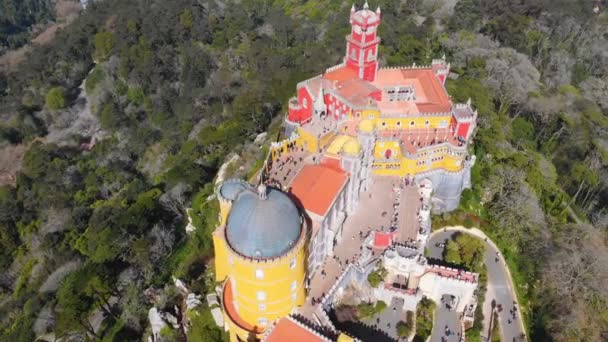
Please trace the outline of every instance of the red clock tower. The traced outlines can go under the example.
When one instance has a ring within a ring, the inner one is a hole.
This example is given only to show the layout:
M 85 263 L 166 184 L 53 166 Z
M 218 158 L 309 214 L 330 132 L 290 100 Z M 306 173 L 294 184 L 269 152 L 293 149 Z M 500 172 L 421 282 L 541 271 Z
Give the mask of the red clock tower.
M 370 10 L 367 1 L 362 10 L 356 11 L 354 5 L 351 9 L 350 22 L 352 28 L 351 34 L 346 37 L 347 45 L 346 57 L 345 58 L 347 67 L 354 70 L 358 73 L 359 78 L 372 82 L 375 80 L 378 66 L 377 61 L 378 47 L 381 39 L 377 35 L 377 29 L 381 20 L 381 14 L 379 6 L 375 12 Z

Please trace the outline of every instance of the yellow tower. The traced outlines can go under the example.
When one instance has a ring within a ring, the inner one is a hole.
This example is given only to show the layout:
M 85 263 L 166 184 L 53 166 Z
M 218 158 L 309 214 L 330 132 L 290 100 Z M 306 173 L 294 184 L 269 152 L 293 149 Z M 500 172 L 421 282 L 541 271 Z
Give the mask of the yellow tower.
M 285 193 L 273 188 L 267 188 L 263 185 L 256 189 L 244 182 L 236 180 L 230 180 L 223 183 L 215 190 L 220 202 L 220 225 L 213 234 L 215 252 L 216 280 L 223 283 L 222 302 L 226 327 L 230 334 L 231 341 L 248 341 L 261 338 L 265 331 L 276 319 L 286 316 L 305 302 L 306 252 L 306 229 L 303 218 L 294 203 Z

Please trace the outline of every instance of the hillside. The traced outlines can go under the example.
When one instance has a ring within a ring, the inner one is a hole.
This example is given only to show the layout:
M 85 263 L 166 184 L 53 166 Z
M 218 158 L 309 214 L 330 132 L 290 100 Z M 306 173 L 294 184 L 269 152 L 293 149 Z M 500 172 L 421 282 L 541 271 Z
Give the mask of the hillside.
M 328 0 L 123 1 L 107 0 L 94 3 L 68 26 L 59 31 L 50 44 L 34 47 L 15 71 L 0 73 L 0 150 L 10 154 L 27 148 L 17 177 L 0 188 L 0 340 L 29 341 L 52 332 L 57 337 L 89 336 L 97 340 L 137 341 L 150 334 L 148 310 L 152 305 L 191 318 L 191 330 L 165 330 L 164 340 L 218 341 L 225 337 L 213 323 L 206 304 L 194 310 L 199 316 L 174 309 L 182 300 L 171 276 L 179 277 L 195 293 L 206 294 L 214 288 L 209 260 L 213 254 L 210 233 L 215 227 L 217 214 L 215 201 L 207 201 L 220 165 L 233 152 L 245 157 L 225 172 L 251 177 L 264 150 L 251 143 L 263 131 L 275 133 L 297 82 L 341 61 L 351 3 Z M 473 172 L 473 189 L 465 193 L 458 211 L 434 218 L 433 225 L 460 224 L 478 226 L 500 245 L 516 281 L 531 340 L 600 341 L 608 334 L 608 140 L 608 15 L 604 1 L 596 15 L 589 1 L 509 0 L 374 1 L 382 8 L 380 65 L 428 64 L 433 58 L 445 54 L 453 69 L 446 86 L 455 103 L 470 100 L 479 111 L 479 128 L 472 146 L 477 159 Z M 186 208 L 192 208 L 194 233 L 186 234 Z M 479 340 L 479 331 L 472 331 L 467 340 Z

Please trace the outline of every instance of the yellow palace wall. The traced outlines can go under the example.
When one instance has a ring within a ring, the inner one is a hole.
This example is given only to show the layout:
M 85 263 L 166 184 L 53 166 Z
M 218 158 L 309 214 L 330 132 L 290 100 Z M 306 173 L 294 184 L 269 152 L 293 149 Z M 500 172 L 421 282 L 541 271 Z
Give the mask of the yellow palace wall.
M 395 141 L 383 141 L 375 143 L 374 150 L 374 159 L 377 160 L 373 163 L 372 172 L 377 175 L 394 176 L 398 176 L 402 177 L 408 174 L 413 175 L 424 172 L 437 169 L 442 169 L 452 172 L 456 172 L 461 170 L 463 161 L 465 158 L 465 154 L 459 155 L 450 154 L 451 147 L 444 147 L 423 150 L 409 157 L 403 155 L 400 149 L 399 143 Z M 385 149 L 391 149 L 392 152 L 391 159 L 386 161 L 384 153 Z M 427 163 L 428 159 L 432 162 Z
M 282 257 L 266 260 L 258 260 L 244 257 L 234 252 L 228 245 L 224 237 L 224 227 L 219 227 L 213 234 L 215 253 L 216 279 L 218 282 L 230 277 L 232 284 L 233 296 L 240 318 L 252 325 L 260 326 L 260 319 L 265 318 L 269 324 L 279 318 L 290 314 L 295 307 L 304 304 L 305 300 L 306 250 L 305 231 L 303 231 L 299 241 L 293 249 Z M 241 329 L 230 321 L 229 329 L 241 337 Z M 264 292 L 265 300 L 258 296 L 258 292 Z
M 285 256 L 267 261 L 261 261 L 243 258 L 232 254 L 234 263 L 230 266 L 230 273 L 233 283 L 234 294 L 239 314 L 244 320 L 254 325 L 259 325 L 259 318 L 265 318 L 270 323 L 276 319 L 288 315 L 297 306 L 304 304 L 305 300 L 305 250 L 303 243 L 299 249 Z M 263 276 L 260 280 L 255 276 L 258 271 L 263 271 Z M 265 301 L 258 297 L 258 293 L 264 293 Z M 295 259 L 295 267 L 291 266 Z
M 408 128 L 420 129 L 427 128 L 431 129 L 440 128 L 447 128 L 452 118 L 448 115 L 445 116 L 427 116 L 400 118 L 384 118 L 380 117 L 375 120 L 376 127 L 380 130 L 403 130 L 407 131 Z

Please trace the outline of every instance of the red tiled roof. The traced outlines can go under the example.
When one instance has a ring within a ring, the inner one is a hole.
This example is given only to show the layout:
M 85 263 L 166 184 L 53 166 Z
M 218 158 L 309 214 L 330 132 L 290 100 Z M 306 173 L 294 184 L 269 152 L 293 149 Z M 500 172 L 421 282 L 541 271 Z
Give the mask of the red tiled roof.
M 278 321 L 270 333 L 264 341 L 267 342 L 313 342 L 320 341 L 318 342 L 326 341 L 322 337 L 305 328 L 288 317 L 284 317 Z
M 226 281 L 223 293 L 223 301 L 224 309 L 227 314 L 234 323 L 243 329 L 258 334 L 264 332 L 264 329 L 260 327 L 254 326 L 243 320 L 238 314 L 233 302 L 234 300 L 232 289 L 231 281 L 230 278 Z
M 373 84 L 378 88 L 382 90 L 387 87 L 405 85 L 411 85 L 414 89 L 416 97 L 415 103 L 418 112 L 422 113 L 443 112 L 449 112 L 451 109 L 451 102 L 446 91 L 441 84 L 431 68 L 425 69 L 407 69 L 379 69 L 376 80 Z M 388 101 L 388 99 L 384 99 L 379 104 L 380 110 L 395 111 L 404 111 L 399 107 L 410 108 L 412 102 L 408 101 Z
M 350 79 L 356 78 L 359 76 L 358 75 L 356 71 L 345 66 L 338 68 L 331 71 L 327 72 L 323 75 L 323 78 L 327 80 L 343 82 Z
M 358 78 L 354 78 L 338 84 L 335 90 L 337 94 L 352 104 L 356 106 L 363 106 L 367 104 L 367 99 L 373 95 L 371 94 L 377 93 L 376 97 L 380 97 L 380 90 L 372 85 L 370 82 Z
M 394 234 L 390 233 L 385 233 L 376 231 L 375 233 L 374 231 L 374 247 L 380 249 L 384 249 L 388 247 L 391 243 L 392 242 L 392 238 Z
M 325 216 L 327 212 L 344 186 L 348 178 L 348 174 L 344 171 L 323 165 L 306 165 L 299 172 L 291 183 L 291 192 L 301 203 L 305 210 L 310 211 L 321 216 Z

